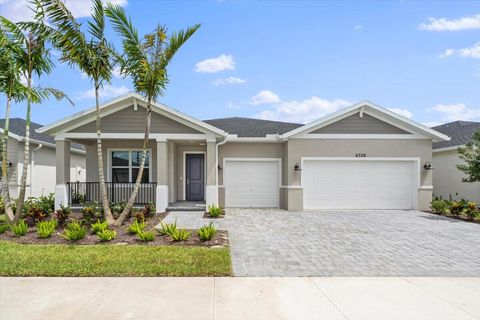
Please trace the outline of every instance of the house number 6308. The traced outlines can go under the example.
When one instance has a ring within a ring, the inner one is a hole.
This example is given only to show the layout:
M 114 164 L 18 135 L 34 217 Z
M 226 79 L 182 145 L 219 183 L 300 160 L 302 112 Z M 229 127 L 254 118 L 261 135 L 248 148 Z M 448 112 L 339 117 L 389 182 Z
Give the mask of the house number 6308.
M 362 158 L 366 157 L 366 153 L 357 153 L 356 152 L 355 157 L 359 157 Z

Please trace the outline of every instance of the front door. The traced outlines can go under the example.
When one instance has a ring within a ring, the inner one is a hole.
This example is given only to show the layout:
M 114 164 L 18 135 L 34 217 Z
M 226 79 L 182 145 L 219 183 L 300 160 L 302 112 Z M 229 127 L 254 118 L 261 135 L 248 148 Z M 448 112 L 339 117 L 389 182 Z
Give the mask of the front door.
M 204 201 L 204 154 L 186 154 L 186 192 L 186 201 Z

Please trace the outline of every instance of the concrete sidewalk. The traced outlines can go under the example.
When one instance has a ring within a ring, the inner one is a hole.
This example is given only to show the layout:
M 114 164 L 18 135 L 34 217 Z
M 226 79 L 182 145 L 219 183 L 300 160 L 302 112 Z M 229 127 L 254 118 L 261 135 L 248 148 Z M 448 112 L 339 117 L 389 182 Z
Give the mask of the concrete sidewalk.
M 480 278 L 295 278 L 0 278 L 0 320 L 31 319 L 113 319 L 117 320 L 126 319 L 218 319 L 222 320 L 235 319 L 366 319 L 370 320 L 419 319 L 456 319 L 480 319 Z

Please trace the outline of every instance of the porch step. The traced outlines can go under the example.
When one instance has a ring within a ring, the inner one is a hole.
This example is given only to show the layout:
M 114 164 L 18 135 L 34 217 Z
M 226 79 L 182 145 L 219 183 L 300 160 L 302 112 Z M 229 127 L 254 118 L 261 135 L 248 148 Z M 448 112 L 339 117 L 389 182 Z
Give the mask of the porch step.
M 178 211 L 191 211 L 204 212 L 206 211 L 206 207 L 205 206 L 201 207 L 202 206 L 196 207 L 182 207 L 177 206 L 173 207 L 167 207 L 166 210 L 167 212 Z
M 180 202 L 170 203 L 169 205 L 166 209 L 167 212 L 176 211 L 189 211 L 204 212 L 206 211 L 206 207 L 205 203 L 201 202 L 197 202 L 179 201 Z

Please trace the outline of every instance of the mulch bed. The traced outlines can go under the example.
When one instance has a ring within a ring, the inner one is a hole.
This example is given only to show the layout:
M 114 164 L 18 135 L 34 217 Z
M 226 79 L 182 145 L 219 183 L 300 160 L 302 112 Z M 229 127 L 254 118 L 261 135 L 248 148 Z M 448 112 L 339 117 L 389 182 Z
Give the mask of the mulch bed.
M 4 234 L 0 234 L 0 240 L 5 240 L 23 244 L 61 244 L 84 245 L 139 245 L 181 246 L 224 247 L 229 245 L 228 236 L 228 232 L 223 230 L 217 230 L 217 233 L 213 239 L 209 241 L 201 241 L 196 230 L 188 230 L 192 232 L 188 240 L 178 242 L 174 241 L 168 236 L 161 235 L 153 228 L 164 219 L 168 213 L 162 213 L 145 221 L 145 231 L 153 230 L 156 234 L 154 241 L 147 242 L 143 242 L 138 239 L 137 235 L 128 233 L 128 227 L 133 221 L 133 219 L 126 221 L 122 227 L 110 227 L 117 232 L 117 237 L 113 240 L 109 242 L 101 242 L 97 235 L 88 232 L 84 239 L 73 242 L 67 240 L 62 237 L 63 227 L 59 227 L 57 230 L 50 238 L 44 239 L 38 237 L 35 227 L 29 227 L 27 233 L 23 236 L 19 237 L 15 237 L 11 231 L 7 230 Z
M 423 212 L 438 216 L 449 218 L 462 221 L 467 222 L 473 223 L 480 224 L 480 221 L 475 219 L 470 219 L 464 216 L 460 215 L 445 214 L 439 213 L 435 213 L 431 211 L 423 211 Z

